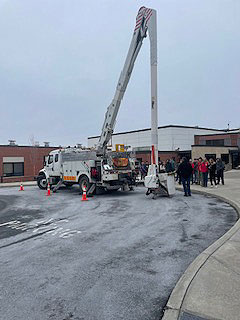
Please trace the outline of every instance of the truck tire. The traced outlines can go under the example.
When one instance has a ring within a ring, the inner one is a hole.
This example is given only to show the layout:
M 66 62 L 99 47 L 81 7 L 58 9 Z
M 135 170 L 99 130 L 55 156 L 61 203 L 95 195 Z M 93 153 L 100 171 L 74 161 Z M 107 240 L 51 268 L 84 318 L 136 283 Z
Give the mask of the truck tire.
M 37 183 L 38 187 L 42 190 L 46 190 L 47 188 L 47 181 L 46 177 L 44 173 L 40 174 L 37 178 Z
M 83 192 L 83 188 L 85 185 L 86 191 L 87 193 L 91 186 L 91 182 L 90 184 L 89 179 L 86 175 L 84 175 L 80 177 L 79 182 L 80 193 L 82 194 Z

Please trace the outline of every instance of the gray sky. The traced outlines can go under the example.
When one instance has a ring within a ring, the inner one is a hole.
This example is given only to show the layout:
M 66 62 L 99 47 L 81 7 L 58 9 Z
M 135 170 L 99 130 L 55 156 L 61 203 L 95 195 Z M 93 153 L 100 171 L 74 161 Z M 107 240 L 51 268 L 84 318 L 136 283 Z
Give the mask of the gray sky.
M 240 127 L 240 0 L 161 0 L 149 1 L 127 0 L 94 0 L 90 1 L 70 0 L 0 0 L 0 120 L 0 144 L 6 144 L 9 138 L 16 139 L 18 144 L 28 144 L 31 135 L 38 141 L 50 141 L 52 145 L 72 145 L 82 142 L 86 145 L 86 137 L 100 134 L 105 112 L 113 97 L 118 78 L 126 57 L 135 24 L 135 18 L 139 7 L 143 5 L 156 9 L 158 16 L 158 46 L 159 68 L 158 72 L 159 104 L 159 125 L 175 124 L 222 128 L 230 121 L 230 127 Z M 147 38 L 137 59 L 133 73 L 118 116 L 115 132 L 150 127 L 150 82 L 149 39 Z

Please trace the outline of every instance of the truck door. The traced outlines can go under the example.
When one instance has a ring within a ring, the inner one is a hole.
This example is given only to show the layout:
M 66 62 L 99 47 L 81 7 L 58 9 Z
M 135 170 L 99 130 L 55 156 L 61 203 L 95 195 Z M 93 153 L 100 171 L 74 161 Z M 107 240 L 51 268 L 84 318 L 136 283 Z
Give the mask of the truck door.
M 57 153 L 53 155 L 53 175 L 56 176 L 60 176 L 61 170 L 61 166 L 60 155 L 61 154 Z

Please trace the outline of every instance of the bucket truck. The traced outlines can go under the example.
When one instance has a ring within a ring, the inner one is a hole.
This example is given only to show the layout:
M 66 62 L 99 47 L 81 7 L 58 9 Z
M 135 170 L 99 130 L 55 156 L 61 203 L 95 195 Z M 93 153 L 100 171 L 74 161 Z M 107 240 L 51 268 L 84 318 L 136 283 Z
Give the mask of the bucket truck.
M 106 112 L 101 134 L 95 150 L 84 150 L 77 148 L 68 148 L 52 151 L 46 159 L 44 168 L 39 173 L 37 181 L 40 188 L 45 189 L 48 181 L 54 186 L 54 192 L 62 184 L 69 186 L 79 183 L 81 192 L 84 186 L 89 193 L 93 192 L 96 186 L 102 187 L 109 190 L 122 188 L 124 190 L 131 189 L 135 182 L 135 175 L 134 160 L 131 153 L 127 152 L 108 152 L 107 147 L 113 133 L 119 108 L 131 76 L 135 61 L 142 45 L 143 40 L 147 35 L 148 30 L 150 38 L 151 60 L 151 91 L 152 97 L 151 101 L 152 127 L 152 162 L 145 184 L 151 191 L 156 184 L 157 178 L 156 163 L 154 159 L 158 159 L 157 119 L 157 50 L 156 27 L 156 11 L 145 7 L 141 7 L 138 12 L 132 39 L 127 55 L 124 66 L 119 78 L 113 99 Z M 152 183 L 153 179 L 155 184 Z

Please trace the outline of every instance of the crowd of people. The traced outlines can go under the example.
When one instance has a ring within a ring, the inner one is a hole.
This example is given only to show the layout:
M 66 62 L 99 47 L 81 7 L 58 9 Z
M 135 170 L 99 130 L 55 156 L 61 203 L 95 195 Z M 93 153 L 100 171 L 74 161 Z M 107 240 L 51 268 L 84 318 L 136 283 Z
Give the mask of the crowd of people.
M 165 162 L 159 162 L 159 172 L 161 173 L 165 172 L 168 173 L 172 172 L 175 173 L 176 180 L 179 184 L 183 184 L 184 192 L 184 196 L 191 196 L 190 184 L 197 184 L 203 187 L 208 187 L 208 181 L 210 180 L 211 187 L 217 187 L 220 183 L 224 186 L 224 174 L 225 166 L 223 161 L 219 158 L 216 159 L 216 162 L 212 157 L 208 160 L 200 157 L 199 159 L 189 160 L 184 157 L 177 162 L 175 162 L 174 158 L 169 159 Z M 140 166 L 141 180 L 147 175 L 149 163 L 147 162 L 142 162 Z

